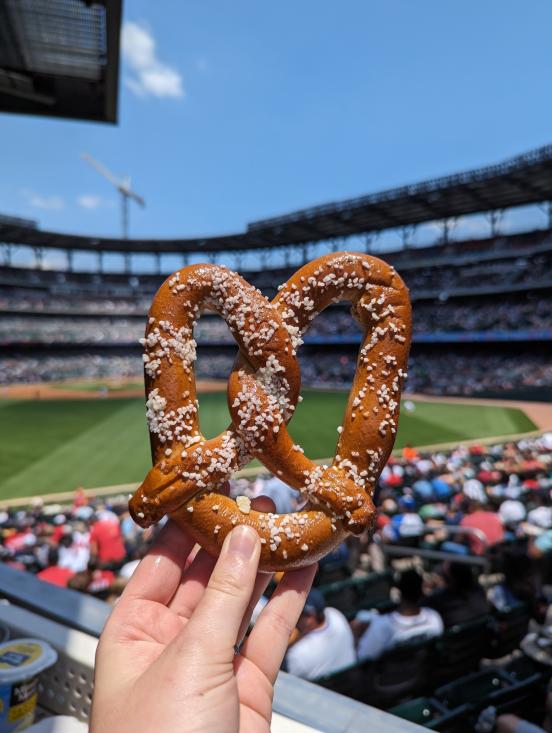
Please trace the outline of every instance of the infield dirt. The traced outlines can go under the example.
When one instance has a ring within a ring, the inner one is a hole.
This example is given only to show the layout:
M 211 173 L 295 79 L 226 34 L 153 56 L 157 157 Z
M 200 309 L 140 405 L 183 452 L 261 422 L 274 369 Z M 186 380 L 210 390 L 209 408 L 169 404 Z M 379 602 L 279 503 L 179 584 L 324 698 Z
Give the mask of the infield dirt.
M 82 381 L 82 388 L 76 387 L 72 389 L 70 385 L 77 384 L 74 379 L 67 383 L 56 383 L 16 384 L 3 387 L 1 393 L 4 398 L 18 400 L 28 399 L 32 400 L 67 399 L 110 399 L 144 397 L 144 390 L 142 386 L 130 386 L 136 384 L 136 377 L 126 380 L 101 380 L 106 384 L 107 390 L 94 390 L 87 387 L 86 382 Z M 197 393 L 223 392 L 227 383 L 223 380 L 197 380 Z M 129 387 L 125 388 L 126 383 Z

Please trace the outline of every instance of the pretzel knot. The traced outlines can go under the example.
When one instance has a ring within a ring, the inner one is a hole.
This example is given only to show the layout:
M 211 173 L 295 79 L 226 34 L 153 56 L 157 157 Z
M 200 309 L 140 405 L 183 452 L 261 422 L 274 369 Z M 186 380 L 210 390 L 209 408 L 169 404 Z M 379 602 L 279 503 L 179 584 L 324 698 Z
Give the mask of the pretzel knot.
M 163 284 L 154 299 L 143 344 L 147 399 L 146 405 L 154 465 L 130 501 L 130 513 L 141 526 L 149 526 L 167 513 L 210 553 L 217 555 L 227 533 L 237 524 L 253 525 L 262 540 L 261 569 L 269 571 L 299 567 L 314 562 L 338 545 L 350 533 L 357 534 L 372 526 L 376 515 L 371 496 L 394 442 L 411 335 L 411 314 L 407 288 L 391 266 L 376 258 L 354 253 L 339 253 L 322 257 L 301 268 L 282 286 L 272 303 L 236 273 L 215 265 L 194 265 L 178 271 Z M 291 438 L 286 427 L 300 400 L 300 369 L 296 352 L 312 319 L 329 304 L 344 300 L 352 302 L 352 313 L 363 327 L 364 337 L 334 459 L 330 466 L 314 464 Z M 228 429 L 212 440 L 203 438 L 200 429 L 193 364 L 197 353 L 192 331 L 196 319 L 205 310 L 215 311 L 226 321 L 240 349 L 228 381 L 227 397 L 232 422 Z M 253 458 L 259 459 L 268 469 L 300 492 L 305 502 L 302 511 L 281 515 L 252 511 L 245 498 L 235 502 L 221 492 L 223 483 Z

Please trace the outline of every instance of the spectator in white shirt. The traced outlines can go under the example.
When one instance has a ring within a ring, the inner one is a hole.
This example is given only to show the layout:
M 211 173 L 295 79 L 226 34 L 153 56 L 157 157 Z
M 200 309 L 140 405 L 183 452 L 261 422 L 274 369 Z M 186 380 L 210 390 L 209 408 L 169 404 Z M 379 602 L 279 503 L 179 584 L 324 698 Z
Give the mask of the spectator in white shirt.
M 379 657 L 386 651 L 400 644 L 408 642 L 418 638 L 438 636 L 443 633 L 443 622 L 439 614 L 431 608 L 421 607 L 422 593 L 422 578 L 415 570 L 411 569 L 402 574 L 397 586 L 401 594 L 401 599 L 397 611 L 383 615 L 375 616 L 359 641 L 357 650 L 359 659 L 375 659 Z
M 90 557 L 89 538 L 89 533 L 76 532 L 67 532 L 60 538 L 58 550 L 59 552 L 59 559 L 58 566 L 69 569 L 76 573 L 86 571 Z
M 307 679 L 315 679 L 356 663 L 353 634 L 344 615 L 337 609 L 325 606 L 324 596 L 314 588 L 308 595 L 305 606 L 297 625 L 302 637 L 287 651 L 286 662 L 286 670 L 292 674 Z

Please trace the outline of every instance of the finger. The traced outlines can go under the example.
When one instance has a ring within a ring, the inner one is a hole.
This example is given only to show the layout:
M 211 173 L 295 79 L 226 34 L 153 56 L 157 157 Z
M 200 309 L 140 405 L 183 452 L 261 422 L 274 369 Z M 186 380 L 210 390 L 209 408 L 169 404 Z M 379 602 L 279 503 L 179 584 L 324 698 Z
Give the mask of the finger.
M 192 615 L 203 595 L 208 582 L 216 563 L 216 559 L 209 555 L 205 550 L 201 549 L 197 554 L 193 562 L 185 571 L 182 575 L 181 582 L 168 606 L 184 620 L 191 618 Z
M 256 606 L 274 575 L 270 573 L 258 573 L 256 579 L 252 595 L 244 615 L 242 621 L 237 637 L 237 644 L 239 645 L 243 640 L 251 622 L 251 617 Z
M 251 527 L 240 525 L 231 531 L 225 539 L 220 556 L 216 563 L 204 593 L 194 613 L 185 630 L 186 636 L 206 639 L 206 648 L 211 647 L 211 652 L 206 649 L 207 653 L 226 653 L 231 661 L 241 624 L 253 592 L 259 563 L 261 545 L 258 535 Z
M 183 573 L 181 583 L 169 604 L 170 609 L 178 614 L 183 621 L 189 620 L 202 597 L 217 560 L 204 550 L 200 550 L 193 562 Z M 242 641 L 249 626 L 253 612 L 259 600 L 273 577 L 272 573 L 258 573 L 255 582 L 253 593 L 245 613 L 238 635 L 238 645 Z
M 286 573 L 269 602 L 261 614 L 240 653 L 258 667 L 272 684 L 275 680 L 288 645 L 290 636 L 297 623 L 317 569 L 316 564 L 301 569 Z
M 189 567 L 188 566 L 182 575 L 181 582 L 174 595 L 169 605 L 183 620 L 188 620 L 200 601 L 217 560 L 203 550 L 200 550 Z M 263 579 L 257 578 L 252 599 L 245 614 L 243 623 L 238 638 L 242 639 L 247 629 L 254 608 L 260 597 L 266 588 L 272 576 L 271 574 L 263 574 Z M 252 509 L 269 512 L 275 509 L 273 501 L 268 497 L 258 497 L 252 500 Z M 228 493 L 229 486 L 227 483 L 223 485 L 221 493 Z
M 174 594 L 180 583 L 183 569 L 187 558 L 194 545 L 194 541 L 187 536 L 177 525 L 169 521 L 162 529 L 152 547 L 140 563 L 128 583 L 122 595 L 121 600 L 146 599 L 164 604 L 168 603 Z

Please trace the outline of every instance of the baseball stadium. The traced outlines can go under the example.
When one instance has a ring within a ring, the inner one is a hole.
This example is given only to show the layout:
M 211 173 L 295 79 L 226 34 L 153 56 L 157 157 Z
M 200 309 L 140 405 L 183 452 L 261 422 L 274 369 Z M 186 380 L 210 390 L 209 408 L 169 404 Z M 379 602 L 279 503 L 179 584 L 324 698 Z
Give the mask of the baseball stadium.
M 271 730 L 279 732 L 414 731 L 529 733 L 551 730 L 552 686 L 552 144 L 434 178 L 414 177 L 410 183 L 250 221 L 235 233 L 198 237 L 128 237 L 129 214 L 143 199 L 88 154 L 83 160 L 118 189 L 123 221 L 122 236 L 101 236 L 50 229 L 10 211 L 0 215 L 0 599 L 0 630 L 7 648 L 28 637 L 55 650 L 56 662 L 40 673 L 21 718 L 36 731 L 88 731 L 96 640 L 122 609 L 172 528 L 137 525 L 127 503 L 161 455 L 150 412 L 162 377 L 151 367 L 151 306 L 177 280 L 193 283 L 186 274 L 201 262 L 242 276 L 244 301 L 252 291 L 264 306 L 282 313 L 280 296 L 299 269 L 346 252 L 375 267 L 376 258 L 406 283 L 412 308 L 412 338 L 396 436 L 372 488 L 375 522 L 319 558 L 313 585 L 286 638 L 276 684 Z M 117 122 L 121 2 L 0 2 L 0 111 L 58 125 L 63 117 L 97 124 Z M 349 395 L 363 363 L 366 334 L 377 328 L 359 320 L 356 300 L 335 298 L 308 323 L 296 352 L 301 394 L 288 427 L 294 447 L 326 471 L 350 426 Z M 194 312 L 191 367 L 197 388 L 197 435 L 186 447 L 237 430 L 231 381 L 245 363 L 257 380 L 261 371 L 230 318 L 217 313 L 212 305 Z M 288 469 L 268 471 L 261 451 L 252 451 L 227 477 L 226 487 L 242 512 L 243 501 L 271 517 L 304 510 L 305 494 L 285 481 Z M 243 620 L 250 636 L 231 642 L 245 656 L 271 620 L 270 609 L 289 598 L 302 569 L 268 576 Z M 539 213 L 532 223 L 507 231 L 502 222 L 525 207 Z M 196 570 L 192 544 L 174 599 Z M 95 699 L 92 731 L 124 728 L 98 722 L 102 703 Z M 457 223 L 482 221 L 476 237 L 457 233 Z M 53 23 L 63 24 L 64 39 L 40 40 Z M 375 446 L 361 430 L 355 440 L 365 450 Z M 383 389 L 373 419 L 390 402 Z M 394 248 L 381 245 L 391 232 L 396 235 Z M 180 335 L 171 344 L 180 356 Z M 419 231 L 433 233 L 420 243 Z

